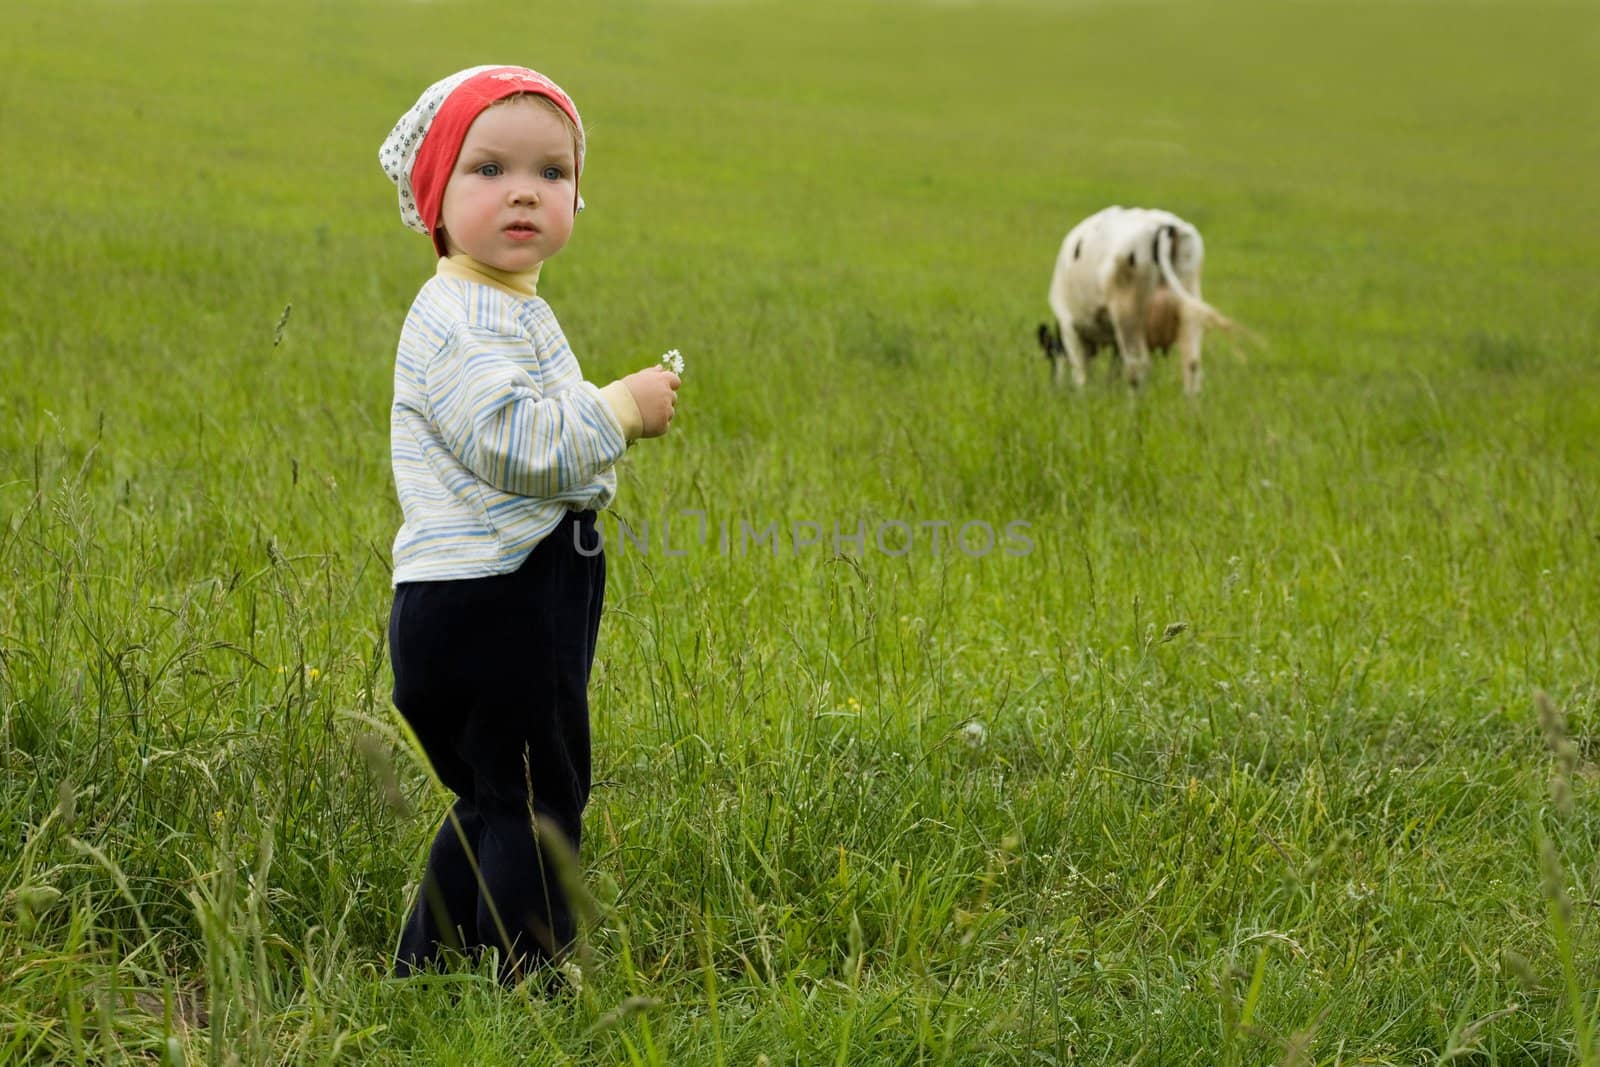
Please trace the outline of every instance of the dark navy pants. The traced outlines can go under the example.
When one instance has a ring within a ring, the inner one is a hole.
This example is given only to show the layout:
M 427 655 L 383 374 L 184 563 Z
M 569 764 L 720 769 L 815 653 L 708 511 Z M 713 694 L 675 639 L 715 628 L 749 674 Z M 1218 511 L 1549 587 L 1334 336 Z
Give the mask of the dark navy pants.
M 458 797 L 432 843 L 420 890 L 401 937 L 394 973 L 403 976 L 437 964 L 446 949 L 476 959 L 489 945 L 501 949 L 501 979 L 511 983 L 542 961 L 558 958 L 575 940 L 576 920 L 561 881 L 564 866 L 575 879 L 577 853 L 591 776 L 587 691 L 603 598 L 605 569 L 593 511 L 571 513 L 535 548 L 517 572 L 488 578 L 405 583 L 397 585 L 389 626 L 395 705 L 414 731 L 439 777 Z

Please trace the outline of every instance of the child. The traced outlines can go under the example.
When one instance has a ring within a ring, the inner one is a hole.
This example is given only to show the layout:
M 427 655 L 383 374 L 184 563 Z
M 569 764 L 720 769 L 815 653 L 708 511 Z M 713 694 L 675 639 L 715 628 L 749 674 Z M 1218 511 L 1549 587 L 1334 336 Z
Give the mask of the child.
M 400 939 L 394 971 L 400 977 L 439 963 L 446 948 L 474 958 L 490 946 L 500 950 L 500 979 L 511 984 L 541 962 L 558 961 L 576 937 L 574 915 L 559 878 L 576 854 L 591 779 L 587 690 L 603 596 L 604 566 L 593 517 L 615 494 L 614 465 L 633 439 L 665 434 L 674 413 L 678 376 L 655 366 L 600 388 L 587 382 L 549 306 L 534 293 L 540 266 L 564 247 L 574 226 L 585 147 L 582 123 L 571 99 L 546 76 L 519 66 L 483 66 L 459 72 L 431 86 L 396 125 L 380 149 L 380 164 L 398 187 L 401 219 L 432 238 L 439 260 L 405 319 L 398 347 L 391 424 L 393 470 L 404 519 L 394 545 L 394 600 L 388 628 L 396 703 L 441 779 L 459 797 L 432 843 L 419 894 Z

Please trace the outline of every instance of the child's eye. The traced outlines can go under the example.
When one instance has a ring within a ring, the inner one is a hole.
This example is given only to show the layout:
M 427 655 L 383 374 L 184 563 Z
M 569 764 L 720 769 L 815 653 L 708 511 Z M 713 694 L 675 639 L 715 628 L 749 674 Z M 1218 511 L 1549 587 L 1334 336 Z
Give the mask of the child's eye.
M 553 181 L 559 180 L 564 177 L 564 170 L 558 166 L 553 165 L 545 167 L 542 173 L 545 179 Z
M 476 168 L 477 173 L 484 177 L 491 178 L 499 176 L 502 172 L 500 166 L 495 163 L 484 163 Z

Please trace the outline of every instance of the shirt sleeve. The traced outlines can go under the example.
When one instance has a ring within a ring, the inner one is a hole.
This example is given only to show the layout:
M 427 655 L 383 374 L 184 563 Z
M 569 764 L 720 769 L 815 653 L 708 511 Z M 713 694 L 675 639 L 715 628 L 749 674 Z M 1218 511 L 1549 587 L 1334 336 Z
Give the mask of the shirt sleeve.
M 587 485 L 620 458 L 628 445 L 621 427 L 597 387 L 582 380 L 550 397 L 542 394 L 537 381 L 523 366 L 536 356 L 529 341 L 463 325 L 457 327 L 427 366 L 428 414 L 448 448 L 479 478 L 505 493 L 551 499 Z
M 623 380 L 619 379 L 600 389 L 601 396 L 605 399 L 623 431 L 625 438 L 631 443 L 643 434 L 643 420 L 639 407 L 631 392 Z

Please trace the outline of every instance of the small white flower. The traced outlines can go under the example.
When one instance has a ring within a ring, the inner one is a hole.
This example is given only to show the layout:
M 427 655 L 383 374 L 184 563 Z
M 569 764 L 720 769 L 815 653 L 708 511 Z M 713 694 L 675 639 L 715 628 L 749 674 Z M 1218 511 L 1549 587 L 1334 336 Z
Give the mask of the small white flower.
M 987 730 L 983 723 L 975 720 L 966 723 L 962 728 L 961 732 L 963 741 L 970 747 L 975 749 L 983 747 L 986 741 Z
M 660 365 L 680 376 L 684 374 L 684 360 L 678 349 L 672 349 L 662 355 L 660 359 Z

